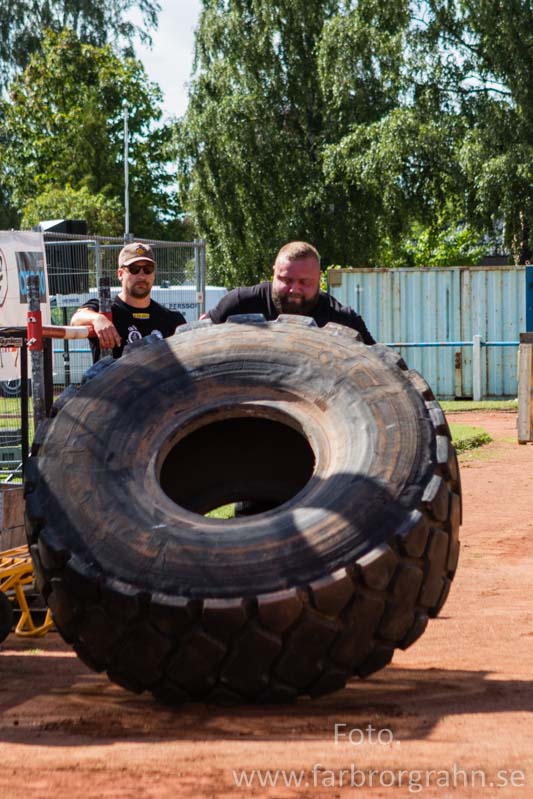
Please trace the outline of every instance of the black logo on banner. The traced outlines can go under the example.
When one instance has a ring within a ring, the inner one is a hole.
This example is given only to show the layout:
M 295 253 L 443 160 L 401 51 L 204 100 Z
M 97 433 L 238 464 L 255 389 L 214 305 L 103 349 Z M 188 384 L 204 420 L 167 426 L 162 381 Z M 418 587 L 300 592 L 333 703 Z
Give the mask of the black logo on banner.
M 40 303 L 45 303 L 47 298 L 43 253 L 39 251 L 35 252 L 15 252 L 18 274 L 20 304 L 28 304 L 28 278 L 33 275 L 39 276 L 39 297 Z

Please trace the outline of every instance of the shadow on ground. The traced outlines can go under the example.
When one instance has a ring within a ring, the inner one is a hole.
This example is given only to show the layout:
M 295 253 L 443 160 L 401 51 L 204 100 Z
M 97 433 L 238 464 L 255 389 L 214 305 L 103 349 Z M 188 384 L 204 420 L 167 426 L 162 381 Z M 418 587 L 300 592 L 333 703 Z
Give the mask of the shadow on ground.
M 0 740 L 5 742 L 70 746 L 132 741 L 225 741 L 249 739 L 256 741 L 282 741 L 331 739 L 336 721 L 361 730 L 371 724 L 375 729 L 392 728 L 395 739 L 425 739 L 441 719 L 448 716 L 533 711 L 533 684 L 528 681 L 491 679 L 487 671 L 402 668 L 391 666 L 364 681 L 354 680 L 343 690 L 317 700 L 299 700 L 296 704 L 260 707 L 248 705 L 225 707 L 203 704 L 187 704 L 173 709 L 157 704 L 149 694 L 133 695 L 110 683 L 106 676 L 89 672 L 55 635 L 51 634 L 41 641 L 20 641 L 11 636 L 0 651 Z

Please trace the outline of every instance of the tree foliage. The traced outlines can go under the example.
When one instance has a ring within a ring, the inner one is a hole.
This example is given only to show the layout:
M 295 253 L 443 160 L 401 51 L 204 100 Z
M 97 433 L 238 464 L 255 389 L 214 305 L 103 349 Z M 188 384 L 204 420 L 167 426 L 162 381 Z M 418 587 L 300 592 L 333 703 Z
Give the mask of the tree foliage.
M 503 220 L 507 243 L 522 260 L 527 252 L 527 228 L 532 218 L 532 82 L 533 50 L 530 0 L 426 0 L 390 3 L 371 0 L 205 0 L 196 39 L 196 57 L 189 108 L 177 131 L 180 173 L 187 200 L 221 274 L 229 283 L 250 282 L 268 273 L 275 250 L 289 238 L 307 238 L 319 246 L 325 262 L 375 265 L 386 262 L 419 263 L 424 254 L 432 262 L 457 257 L 474 258 L 476 237 L 491 234 Z M 413 250 L 413 237 L 421 238 Z
M 533 219 L 533 14 L 530 0 L 429 0 L 420 4 L 422 22 L 419 32 L 419 45 L 424 52 L 431 53 L 431 64 L 437 67 L 441 79 L 442 106 L 464 123 L 463 135 L 457 139 L 456 159 L 462 178 L 466 218 L 478 229 L 490 232 L 499 221 L 504 221 L 505 242 L 519 263 L 532 256 L 527 231 Z
M 40 194 L 28 200 L 23 209 L 21 223 L 22 229 L 27 229 L 37 225 L 40 221 L 52 219 L 81 219 L 86 220 L 89 234 L 109 236 L 121 236 L 124 230 L 123 209 L 117 198 L 109 197 L 102 193 L 93 193 L 85 186 L 75 190 L 68 184 L 63 188 L 52 186 L 47 188 Z
M 148 81 L 142 65 L 136 59 L 116 57 L 109 45 L 98 47 L 82 43 L 73 31 L 66 29 L 60 33 L 46 32 L 40 54 L 31 58 L 25 71 L 11 83 L 9 98 L 1 104 L 0 139 L 2 143 L 2 183 L 10 195 L 12 205 L 29 220 L 34 210 L 48 208 L 54 197 L 58 202 L 56 216 L 70 208 L 69 215 L 78 212 L 80 201 L 87 204 L 89 194 L 94 198 L 92 219 L 102 221 L 115 216 L 112 210 L 122 205 L 124 193 L 123 141 L 123 100 L 128 102 L 130 154 L 130 194 L 131 228 L 138 235 L 159 237 L 165 233 L 165 219 L 175 217 L 177 209 L 176 198 L 169 190 L 172 176 L 168 169 L 173 153 L 169 150 L 170 128 L 159 124 L 161 93 L 156 85 Z
M 324 151 L 329 140 L 336 139 L 356 121 L 372 122 L 395 105 L 401 84 L 399 69 L 406 4 L 400 3 L 391 8 L 373 0 L 362 0 L 348 18 L 335 15 L 339 3 L 332 0 L 284 0 L 274 3 L 261 0 L 250 2 L 211 0 L 205 2 L 196 39 L 196 64 L 188 111 L 177 133 L 181 172 L 199 228 L 204 231 L 210 244 L 211 260 L 220 264 L 227 281 L 251 280 L 269 272 L 272 257 L 281 242 L 290 238 L 313 239 L 328 260 L 344 260 L 355 250 L 364 258 L 376 227 L 371 209 L 357 184 L 346 185 L 324 175 Z M 344 47 L 351 49 L 350 63 L 342 70 L 339 56 Z M 332 74 L 339 78 L 332 84 Z
M 8 0 L 0 5 L 0 86 L 5 85 L 15 74 L 26 66 L 32 54 L 40 50 L 43 32 L 48 29 L 58 32 L 66 28 L 73 30 L 81 41 L 97 46 L 112 43 L 123 48 L 126 55 L 133 55 L 132 44 L 134 36 L 138 36 L 141 41 L 150 41 L 150 30 L 156 27 L 160 5 L 157 0 Z M 136 25 L 131 18 L 132 11 L 137 11 L 140 16 L 140 24 Z

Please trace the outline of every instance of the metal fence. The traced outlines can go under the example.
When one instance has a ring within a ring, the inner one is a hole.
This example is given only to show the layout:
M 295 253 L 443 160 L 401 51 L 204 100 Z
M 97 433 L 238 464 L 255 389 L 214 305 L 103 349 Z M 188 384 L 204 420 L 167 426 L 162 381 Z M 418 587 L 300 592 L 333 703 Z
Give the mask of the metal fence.
M 17 361 L 20 378 L 0 384 L 0 483 L 20 483 L 22 479 L 22 467 L 28 455 L 34 432 L 32 389 L 32 381 L 28 378 L 29 370 L 29 357 L 27 332 L 25 328 L 0 328 L 0 347 L 8 347 L 17 350 Z M 45 376 L 43 413 L 48 413 L 54 398 L 54 390 L 52 374 L 52 341 L 49 339 L 43 342 L 44 372 Z
M 110 279 L 112 297 L 120 290 L 117 277 L 118 255 L 125 241 L 118 238 L 74 235 L 45 232 L 44 236 L 48 271 L 48 285 L 52 325 L 68 325 L 75 310 L 90 298 L 97 298 L 98 279 L 105 276 Z M 205 277 L 206 273 L 205 242 L 201 240 L 190 242 L 167 242 L 142 239 L 135 239 L 149 244 L 153 248 L 157 266 L 152 297 L 166 307 L 180 311 L 188 321 L 194 321 L 204 311 L 216 303 L 225 289 L 206 287 Z M 23 459 L 33 436 L 31 382 L 27 375 L 26 336 L 21 332 L 0 328 L 0 346 L 16 348 L 20 378 L 0 383 L 0 482 L 20 480 Z M 49 380 L 48 395 L 50 403 L 69 383 L 78 384 L 92 361 L 88 340 L 65 340 L 46 341 Z
M 119 251 L 124 245 L 124 240 L 119 238 L 62 234 L 51 232 L 44 232 L 50 295 L 62 297 L 86 293 L 92 288 L 96 288 L 99 277 L 109 277 L 112 285 L 117 285 L 117 264 Z M 196 296 L 196 292 L 201 292 L 205 284 L 205 243 L 202 239 L 191 242 L 167 242 L 145 239 L 136 239 L 148 244 L 153 248 L 157 264 L 157 280 L 159 284 L 169 287 L 187 287 L 195 304 L 201 305 L 202 299 Z
M 22 464 L 28 453 L 28 396 L 27 392 L 28 382 L 28 363 L 26 339 L 0 327 L 0 347 L 8 347 L 17 351 L 16 358 L 21 378 L 4 383 L 0 383 L 0 482 L 20 482 L 22 475 Z M 26 391 L 23 398 L 21 389 L 22 385 L 26 386 Z
M 409 366 L 421 372 L 439 398 L 517 397 L 517 356 L 519 333 L 526 329 L 526 267 L 503 267 L 463 267 L 407 269 L 352 269 L 332 270 L 328 273 L 332 294 L 344 304 L 352 307 L 362 315 L 375 339 L 399 349 Z
M 99 277 L 109 277 L 112 297 L 120 290 L 117 277 L 118 254 L 124 245 L 124 239 L 73 235 L 44 232 L 52 323 L 67 325 L 76 309 L 89 299 L 96 298 Z M 195 321 L 205 309 L 206 295 L 205 277 L 206 271 L 205 243 L 202 239 L 191 242 L 167 242 L 144 239 L 136 239 L 152 246 L 157 264 L 156 277 L 152 294 L 153 299 L 172 310 L 179 310 L 188 321 Z M 91 362 L 90 348 L 87 341 L 66 341 L 54 341 L 53 365 L 54 385 L 61 388 L 72 383 L 78 383 Z

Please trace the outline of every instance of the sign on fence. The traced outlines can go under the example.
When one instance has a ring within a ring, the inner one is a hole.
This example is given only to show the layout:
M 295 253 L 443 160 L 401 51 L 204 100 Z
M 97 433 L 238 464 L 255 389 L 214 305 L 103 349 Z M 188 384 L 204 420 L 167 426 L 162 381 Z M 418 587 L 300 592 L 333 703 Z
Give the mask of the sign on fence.
M 28 278 L 35 274 L 39 279 L 39 289 L 42 312 L 43 324 L 50 324 L 50 313 L 48 299 L 46 260 L 42 232 L 0 231 L 0 327 L 25 326 L 27 321 L 28 299 Z M 19 347 L 0 346 L 0 383 L 20 378 Z

